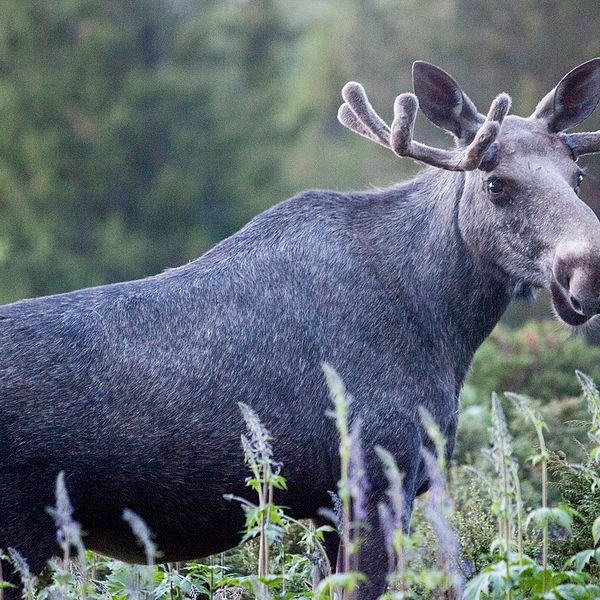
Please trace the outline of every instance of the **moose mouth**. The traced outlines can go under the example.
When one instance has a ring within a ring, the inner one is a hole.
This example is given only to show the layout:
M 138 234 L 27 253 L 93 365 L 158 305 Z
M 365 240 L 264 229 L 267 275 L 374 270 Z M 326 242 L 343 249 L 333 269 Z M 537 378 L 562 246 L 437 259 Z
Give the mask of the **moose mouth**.
M 574 310 L 560 285 L 554 280 L 551 281 L 550 288 L 553 308 L 560 319 L 567 324 L 573 326 L 580 326 L 587 322 L 591 317 L 582 314 Z

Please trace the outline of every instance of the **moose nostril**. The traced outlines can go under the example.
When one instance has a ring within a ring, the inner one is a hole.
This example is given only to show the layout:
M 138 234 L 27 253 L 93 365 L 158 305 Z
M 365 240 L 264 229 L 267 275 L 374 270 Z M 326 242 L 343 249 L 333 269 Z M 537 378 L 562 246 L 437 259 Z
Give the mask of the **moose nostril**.
M 573 295 L 569 295 L 569 299 L 572 306 L 575 311 L 579 313 L 583 313 L 582 307 L 580 303 Z

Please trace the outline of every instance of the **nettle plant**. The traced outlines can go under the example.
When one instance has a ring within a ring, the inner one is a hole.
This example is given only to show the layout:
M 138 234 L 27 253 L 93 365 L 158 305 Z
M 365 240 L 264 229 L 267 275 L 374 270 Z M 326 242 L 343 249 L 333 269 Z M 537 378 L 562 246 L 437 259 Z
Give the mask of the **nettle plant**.
M 598 490 L 600 480 L 598 476 L 600 452 L 600 396 L 594 382 L 579 370 L 577 374 L 590 416 L 588 435 L 591 443 L 586 464 L 568 464 L 564 458 L 552 457 L 547 447 L 544 432 L 547 428 L 532 398 L 512 393 L 505 394 L 522 416 L 532 424 L 538 440 L 539 451 L 528 458 L 533 465 L 538 465 L 542 473 L 541 506 L 533 510 L 524 518 L 523 502 L 520 493 L 519 469 L 500 399 L 494 394 L 492 401 L 492 425 L 490 429 L 491 448 L 485 452 L 492 462 L 497 478 L 497 486 L 490 486 L 494 511 L 498 520 L 498 534 L 490 550 L 498 559 L 485 568 L 468 583 L 465 590 L 465 599 L 472 600 L 487 598 L 592 599 L 600 597 L 600 580 L 589 571 L 600 564 L 600 516 L 587 523 L 573 505 L 561 504 L 553 507 L 548 505 L 548 466 L 551 459 L 556 461 L 591 492 Z M 578 526 L 587 530 L 594 547 L 585 549 L 563 559 L 562 564 L 549 564 L 549 546 L 552 542 L 551 531 L 560 546 L 563 537 L 569 535 L 575 521 Z M 523 552 L 523 539 L 526 531 L 538 541 L 538 557 L 529 556 Z M 600 506 L 595 513 L 600 515 Z
M 333 407 L 328 414 L 335 422 L 339 438 L 340 477 L 336 494 L 332 492 L 333 510 L 324 509 L 321 514 L 332 522 L 316 529 L 310 528 L 286 514 L 285 508 L 274 502 L 275 491 L 285 489 L 285 481 L 281 474 L 282 465 L 273 459 L 272 437 L 254 412 L 245 404 L 239 404 L 250 436 L 241 435 L 247 465 L 251 473 L 246 482 L 258 495 L 258 505 L 240 497 L 226 496 L 230 500 L 239 500 L 246 513 L 245 540 L 258 539 L 258 561 L 256 574 L 240 578 L 231 577 L 226 581 L 230 587 L 241 586 L 252 591 L 256 598 L 305 597 L 336 600 L 352 599 L 366 576 L 358 570 L 358 558 L 367 525 L 367 496 L 370 486 L 366 471 L 360 436 L 360 419 L 349 425 L 352 399 L 338 373 L 326 362 L 323 367 Z M 428 593 L 435 594 L 449 593 L 458 599 L 462 594 L 462 577 L 458 568 L 460 548 L 456 536 L 449 524 L 452 508 L 443 471 L 446 465 L 445 440 L 431 415 L 423 408 L 420 415 L 436 452 L 423 449 L 423 458 L 427 466 L 431 487 L 424 506 L 426 516 L 436 537 L 437 553 L 435 566 L 415 571 L 411 566 L 415 554 L 419 552 L 419 540 L 408 532 L 408 513 L 403 488 L 403 476 L 392 454 L 382 447 L 375 448 L 388 482 L 387 496 L 377 507 L 381 526 L 385 534 L 389 588 L 381 599 L 398 600 Z M 311 587 L 295 595 L 286 592 L 286 583 L 294 583 L 290 575 L 295 572 L 288 561 L 284 570 L 277 571 L 281 563 L 269 559 L 271 547 L 282 539 L 291 524 L 298 526 L 303 530 L 301 542 L 315 571 Z M 324 535 L 334 529 L 338 532 L 340 542 L 336 573 L 328 558 Z
M 143 550 L 147 564 L 134 566 L 93 555 L 84 546 L 85 535 L 73 517 L 73 509 L 62 472 L 56 480 L 55 506 L 47 510 L 55 522 L 62 557 L 50 560 L 45 584 L 31 573 L 25 560 L 13 547 L 0 555 L 18 571 L 22 580 L 22 596 L 28 600 L 115 599 L 195 600 L 206 596 L 218 600 L 240 600 L 253 597 L 263 600 L 312 598 L 322 600 L 351 600 L 367 577 L 359 571 L 358 558 L 368 525 L 366 496 L 370 487 L 360 440 L 360 421 L 351 422 L 352 399 L 338 373 L 327 364 L 323 366 L 333 406 L 329 414 L 338 430 L 341 474 L 336 493 L 332 493 L 333 508 L 322 513 L 331 523 L 317 528 L 288 514 L 288 508 L 277 503 L 277 494 L 286 488 L 281 465 L 276 459 L 276 444 L 256 413 L 243 403 L 239 407 L 248 431 L 240 437 L 249 474 L 246 482 L 257 501 L 227 494 L 226 499 L 240 504 L 246 516 L 243 537 L 247 550 L 244 574 L 222 562 L 154 565 L 160 553 L 144 520 L 128 509 L 123 515 Z M 429 436 L 431 450 L 422 450 L 431 486 L 421 505 L 434 537 L 434 557 L 427 562 L 420 559 L 432 549 L 431 541 L 408 529 L 404 477 L 391 453 L 379 446 L 376 450 L 388 485 L 385 497 L 376 508 L 385 539 L 388 590 L 381 596 L 381 600 L 401 600 L 409 598 L 520 599 L 590 599 L 600 597 L 597 569 L 600 564 L 600 506 L 593 519 L 586 520 L 574 505 L 548 503 L 548 464 L 555 461 L 594 496 L 600 489 L 600 395 L 593 381 L 578 371 L 578 378 L 590 413 L 588 458 L 585 464 L 570 464 L 548 451 L 544 433 L 546 426 L 532 399 L 508 392 L 506 396 L 533 427 L 540 448 L 528 459 L 542 471 L 541 505 L 526 514 L 520 492 L 519 468 L 500 398 L 494 393 L 488 455 L 495 477 L 487 479 L 492 510 L 497 520 L 497 534 L 490 547 L 487 565 L 465 585 L 461 569 L 461 547 L 451 525 L 453 510 L 444 474 L 447 468 L 444 438 L 428 411 L 420 409 L 422 423 Z M 587 531 L 591 546 L 558 560 L 551 546 L 560 544 L 574 526 Z M 336 531 L 341 541 L 337 569 L 329 562 L 325 535 Z M 289 539 L 294 538 L 295 549 L 289 548 Z
M 282 464 L 275 460 L 271 435 L 253 410 L 241 402 L 239 406 L 248 431 L 240 437 L 249 474 L 245 483 L 256 494 L 257 502 L 233 495 L 225 495 L 226 500 L 239 503 L 246 514 L 243 539 L 255 549 L 254 573 L 238 574 L 221 564 L 154 565 L 159 554 L 148 527 L 141 517 L 129 510 L 124 511 L 123 518 L 130 526 L 146 557 L 146 566 L 131 565 L 99 557 L 85 550 L 82 528 L 73 518 L 73 509 L 62 472 L 56 480 L 56 506 L 47 510 L 56 523 L 58 541 L 64 555 L 47 563 L 50 582 L 44 585 L 30 571 L 25 559 L 12 547 L 2 558 L 11 562 L 21 577 L 24 598 L 46 600 L 129 598 L 137 600 L 211 597 L 221 600 L 253 597 L 263 600 L 275 598 L 314 598 L 322 600 L 342 600 L 354 597 L 360 584 L 367 577 L 358 571 L 358 558 L 366 527 L 366 495 L 369 488 L 360 439 L 360 422 L 349 425 L 352 399 L 336 371 L 325 363 L 324 370 L 333 405 L 329 415 L 335 422 L 338 433 L 341 474 L 336 494 L 332 492 L 333 508 L 321 512 L 332 523 L 316 528 L 310 524 L 293 518 L 276 501 L 276 493 L 287 488 L 281 472 Z M 389 485 L 385 499 L 377 507 L 386 542 L 389 589 L 382 598 L 390 600 L 412 597 L 416 590 L 437 593 L 452 591 L 455 598 L 461 594 L 462 578 L 457 568 L 459 545 L 448 521 L 452 511 L 443 471 L 445 466 L 444 439 L 431 416 L 424 410 L 421 417 L 437 452 L 423 451 L 431 483 L 425 511 L 437 540 L 438 554 L 435 566 L 417 571 L 411 568 L 412 559 L 419 550 L 419 541 L 407 531 L 408 514 L 403 489 L 403 476 L 390 452 L 378 446 L 376 450 Z M 341 539 L 337 573 L 329 562 L 324 535 L 336 531 Z M 293 529 L 302 551 L 282 555 L 283 542 Z

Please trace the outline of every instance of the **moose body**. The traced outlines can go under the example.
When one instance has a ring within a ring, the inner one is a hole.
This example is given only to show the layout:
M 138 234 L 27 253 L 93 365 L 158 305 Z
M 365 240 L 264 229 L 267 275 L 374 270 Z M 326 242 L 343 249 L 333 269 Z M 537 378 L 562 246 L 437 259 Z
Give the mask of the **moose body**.
M 453 207 L 434 202 L 411 208 L 411 220 L 405 218 L 407 206 L 425 197 L 411 183 L 383 194 L 306 193 L 271 209 L 196 262 L 143 280 L 20 302 L 0 309 L 0 361 L 3 402 L 0 454 L 3 462 L 3 543 L 34 550 L 27 556 L 38 569 L 53 549 L 53 524 L 43 508 L 53 503 L 53 481 L 62 469 L 89 547 L 133 561 L 140 550 L 120 515 L 125 505 L 145 517 L 166 560 L 192 559 L 236 545 L 243 523 L 240 506 L 223 501 L 223 494 L 248 495 L 239 435 L 245 430 L 237 402 L 251 405 L 272 432 L 275 456 L 282 462 L 290 493 L 283 499 L 297 517 L 316 517 L 318 508 L 331 505 L 327 492 L 336 489 L 338 440 L 333 422 L 324 414 L 331 405 L 320 367 L 324 360 L 336 366 L 354 396 L 354 410 L 362 418 L 365 441 L 394 449 L 405 470 L 411 467 L 413 493 L 425 483 L 418 456 L 420 430 L 414 422 L 416 406 L 426 405 L 452 439 L 457 417 L 457 393 L 477 340 L 460 340 L 460 331 L 441 326 L 450 316 L 441 300 L 450 289 L 433 289 L 427 282 L 441 280 L 426 270 L 441 266 L 434 253 L 444 253 L 444 268 L 460 286 L 474 269 L 452 247 L 434 214 Z M 493 296 L 493 317 L 484 324 L 479 313 L 468 316 L 481 342 L 504 308 L 509 296 Z M 402 265 L 381 255 L 383 230 L 375 223 L 384 221 L 401 246 Z M 438 231 L 438 239 L 429 258 L 419 248 Z M 439 178 L 430 177 L 432 201 L 439 192 Z M 422 310 L 425 299 L 439 296 L 430 313 Z M 411 290 L 402 284 L 403 273 L 411 273 Z M 28 512 L 27 522 L 21 521 L 25 506 L 38 507 Z M 414 222 L 415 210 L 422 211 L 421 223 Z
M 145 518 L 166 561 L 193 559 L 230 548 L 239 541 L 244 517 L 239 505 L 223 500 L 223 494 L 249 495 L 240 440 L 244 427 L 237 403 L 250 405 L 272 433 L 275 458 L 281 462 L 289 490 L 280 499 L 296 517 L 315 518 L 339 479 L 338 438 L 334 423 L 325 414 L 331 403 L 320 367 L 325 360 L 336 368 L 352 395 L 351 420 L 360 419 L 369 482 L 368 522 L 358 566 L 370 579 L 358 592 L 361 599 L 375 598 L 384 590 L 387 561 L 376 508 L 387 486 L 374 446 L 388 448 L 403 471 L 407 505 L 428 486 L 420 450 L 427 444 L 417 411 L 422 405 L 431 413 L 448 440 L 448 454 L 452 452 L 458 416 L 458 394 L 474 352 L 496 324 L 512 298 L 542 287 L 550 289 L 559 316 L 576 326 L 600 311 L 600 223 L 574 192 L 579 174 L 572 157 L 576 140 L 581 153 L 596 149 L 595 133 L 568 142 L 548 130 L 553 112 L 542 102 L 533 118 L 507 117 L 491 142 L 479 150 L 478 163 L 470 169 L 429 169 L 412 181 L 384 190 L 344 194 L 324 191 L 306 192 L 271 208 L 193 263 L 145 279 L 23 301 L 0 308 L 0 471 L 1 475 L 0 547 L 15 546 L 38 572 L 55 549 L 55 531 L 45 508 L 53 503 L 54 481 L 62 470 L 88 548 L 134 562 L 144 557 L 121 515 L 126 506 Z M 438 99 L 440 114 L 451 114 L 464 133 L 448 127 L 464 147 L 474 141 L 460 120 L 471 118 L 476 132 L 484 121 L 476 111 L 466 116 Z M 415 83 L 443 90 L 457 85 L 446 73 L 421 62 Z M 525 176 L 529 180 L 504 204 L 491 191 L 491 174 L 500 173 L 508 187 Z M 598 59 L 584 65 L 585 92 L 598 104 Z M 426 103 L 435 95 L 425 89 L 419 97 L 429 118 L 437 119 Z M 528 149 L 528 166 L 515 167 L 522 144 Z M 336 541 L 329 539 L 328 548 L 335 565 Z M 591 112 L 587 106 L 576 115 L 579 120 Z

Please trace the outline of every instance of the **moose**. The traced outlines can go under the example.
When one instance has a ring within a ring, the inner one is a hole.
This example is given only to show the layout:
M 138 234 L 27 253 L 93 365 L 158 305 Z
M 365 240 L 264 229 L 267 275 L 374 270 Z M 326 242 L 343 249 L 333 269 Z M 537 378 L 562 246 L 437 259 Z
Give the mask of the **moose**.
M 248 495 L 240 436 L 243 428 L 238 402 L 251 406 L 272 433 L 274 449 L 289 487 L 281 500 L 297 518 L 318 518 L 339 478 L 338 438 L 333 421 L 324 416 L 331 403 L 320 366 L 325 362 L 336 368 L 353 397 L 351 420 L 361 419 L 366 469 L 370 484 L 365 532 L 357 567 L 369 578 L 357 593 L 361 600 L 375 599 L 385 590 L 387 560 L 376 508 L 387 488 L 375 445 L 391 451 L 403 473 L 407 508 L 429 486 L 421 450 L 428 444 L 417 407 L 425 406 L 443 432 L 451 456 L 458 420 L 458 394 L 474 354 L 512 301 L 548 289 L 559 320 L 578 328 L 600 312 L 600 222 L 578 196 L 584 173 L 576 164 L 579 156 L 600 151 L 600 133 L 564 133 L 591 115 L 600 99 L 600 57 L 571 70 L 527 118 L 509 115 L 510 97 L 500 94 L 484 117 L 450 74 L 427 62 L 413 63 L 414 92 L 397 96 L 391 128 L 374 111 L 361 84 L 347 83 L 338 117 L 343 126 L 395 152 L 430 166 L 414 179 L 385 189 L 354 192 L 308 191 L 272 207 L 195 261 L 148 278 L 21 301 L 0 308 L 0 548 L 16 547 L 37 572 L 56 549 L 54 526 L 45 509 L 52 504 L 55 479 L 62 470 L 88 548 L 130 562 L 144 561 L 143 553 L 121 516 L 125 506 L 145 518 L 166 561 L 183 561 L 223 551 L 238 544 L 244 520 L 240 507 L 223 499 L 224 494 Z M 432 123 L 455 136 L 452 150 L 430 147 L 412 139 L 418 107 Z M 334 565 L 338 542 L 332 534 L 326 546 Z

